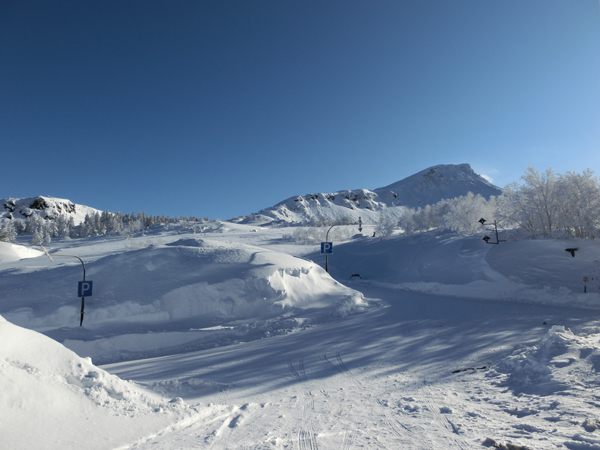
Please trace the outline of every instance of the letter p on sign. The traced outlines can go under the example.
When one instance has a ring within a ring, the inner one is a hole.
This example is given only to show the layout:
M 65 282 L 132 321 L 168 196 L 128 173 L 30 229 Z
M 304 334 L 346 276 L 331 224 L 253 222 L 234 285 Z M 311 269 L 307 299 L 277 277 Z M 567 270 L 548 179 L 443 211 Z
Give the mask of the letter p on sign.
M 332 242 L 322 242 L 321 245 L 321 253 L 328 254 L 334 253 L 333 252 L 333 246 Z
M 92 296 L 92 289 L 93 285 L 92 281 L 80 281 L 78 285 L 78 297 L 88 297 Z

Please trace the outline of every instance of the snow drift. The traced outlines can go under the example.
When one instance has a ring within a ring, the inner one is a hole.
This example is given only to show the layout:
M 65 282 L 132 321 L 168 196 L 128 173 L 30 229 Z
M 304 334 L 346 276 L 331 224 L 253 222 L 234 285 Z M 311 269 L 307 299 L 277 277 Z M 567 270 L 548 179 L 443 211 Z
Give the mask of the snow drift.
M 40 251 L 20 245 L 10 243 L 6 242 L 0 242 L 0 262 L 10 262 L 17 261 L 23 259 L 30 258 L 34 258 L 44 254 Z
M 89 358 L 81 358 L 55 341 L 36 332 L 13 325 L 0 316 L 0 384 L 3 390 L 0 399 L 0 423 L 2 431 L 2 446 L 7 449 L 26 448 L 62 449 L 71 447 L 74 442 L 85 442 L 85 449 L 117 448 L 184 417 L 187 407 L 180 399 L 169 401 L 141 388 L 133 383 L 126 382 L 93 365 Z

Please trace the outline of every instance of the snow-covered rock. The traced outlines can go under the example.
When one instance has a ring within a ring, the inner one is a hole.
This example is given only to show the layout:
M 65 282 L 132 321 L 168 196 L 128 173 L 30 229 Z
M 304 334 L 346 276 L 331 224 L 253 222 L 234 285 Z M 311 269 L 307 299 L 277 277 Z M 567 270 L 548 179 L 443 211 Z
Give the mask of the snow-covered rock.
M 10 198 L 0 199 L 0 219 L 25 219 L 31 216 L 36 215 L 44 219 L 55 219 L 61 215 L 68 217 L 73 217 L 75 226 L 82 222 L 87 214 L 99 213 L 102 211 L 83 205 L 75 204 L 69 200 L 45 196 L 37 196 L 39 197 L 17 198 Z

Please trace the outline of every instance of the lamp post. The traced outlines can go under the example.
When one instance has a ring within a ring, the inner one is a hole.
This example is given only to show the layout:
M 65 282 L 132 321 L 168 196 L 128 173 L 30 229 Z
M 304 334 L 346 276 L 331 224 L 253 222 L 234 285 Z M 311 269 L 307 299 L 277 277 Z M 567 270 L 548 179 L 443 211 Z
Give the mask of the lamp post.
M 333 224 L 328 230 L 326 234 L 326 242 L 329 242 L 328 237 L 330 230 L 337 225 Z M 328 272 L 328 253 L 325 253 L 326 262 L 325 267 L 326 272 Z
M 486 243 L 487 244 L 492 244 L 496 245 L 500 243 L 501 242 L 507 242 L 504 240 L 499 240 L 499 239 L 496 220 L 494 220 L 494 227 L 496 238 L 496 242 L 488 242 L 492 239 L 490 237 L 486 235 L 483 239 Z M 485 225 L 486 219 L 482 218 L 478 221 L 483 227 L 484 223 Z
M 72 257 L 76 258 L 81 262 L 83 269 L 83 283 L 87 282 L 85 278 L 86 276 L 86 272 L 85 265 L 82 259 L 78 256 L 74 255 L 54 254 L 53 257 Z M 82 326 L 84 315 L 84 303 L 85 297 L 83 294 L 81 297 L 81 303 L 80 322 L 80 326 Z M 45 248 L 42 245 L 42 249 L 51 262 L 54 262 L 52 258 Z M 89 283 L 91 287 L 91 282 L 89 282 Z M 84 292 L 82 289 L 82 293 Z

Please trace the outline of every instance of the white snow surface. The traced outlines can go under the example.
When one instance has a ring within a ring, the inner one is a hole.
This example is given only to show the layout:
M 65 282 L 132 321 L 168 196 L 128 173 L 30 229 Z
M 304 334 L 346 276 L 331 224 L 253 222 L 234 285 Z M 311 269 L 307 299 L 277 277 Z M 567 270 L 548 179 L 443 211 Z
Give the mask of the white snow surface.
M 39 256 L 43 254 L 43 252 L 32 248 L 21 245 L 14 244 L 7 242 L 0 242 L 0 262 L 9 262 L 18 261 L 22 259 L 30 258 L 34 258 Z
M 45 256 L 0 260 L 0 427 L 3 449 L 348 449 L 363 448 L 412 449 L 600 449 L 600 322 L 600 243 L 595 241 L 546 239 L 516 240 L 507 235 L 500 245 L 485 245 L 480 235 L 461 237 L 445 232 L 425 233 L 408 239 L 398 235 L 383 239 L 373 238 L 369 227 L 349 241 L 335 243 L 326 274 L 318 245 L 293 243 L 283 229 L 224 223 L 197 234 L 180 227 L 155 227 L 134 238 L 102 237 L 51 242 L 54 264 Z M 77 289 L 84 268 L 77 259 L 60 254 L 81 256 L 86 265 L 86 280 L 94 280 L 93 295 L 85 299 L 85 320 L 80 328 Z M 568 247 L 579 247 L 574 258 L 564 249 Z M 14 246 L 18 255 L 26 254 L 24 246 Z M 588 276 L 585 294 L 583 276 Z

